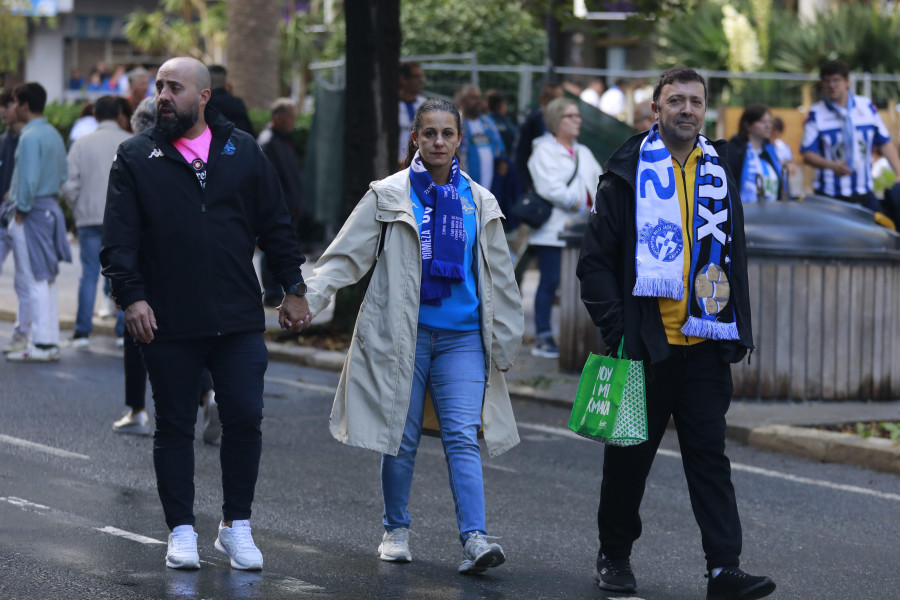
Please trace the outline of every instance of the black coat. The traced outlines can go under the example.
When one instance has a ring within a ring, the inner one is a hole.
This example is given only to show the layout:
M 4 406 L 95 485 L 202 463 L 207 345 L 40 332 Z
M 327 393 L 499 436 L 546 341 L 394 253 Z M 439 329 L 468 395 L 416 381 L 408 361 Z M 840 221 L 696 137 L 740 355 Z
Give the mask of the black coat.
M 246 105 L 241 99 L 231 94 L 224 88 L 218 88 L 212 91 L 208 103 L 208 104 L 222 114 L 225 118 L 233 123 L 235 127 L 255 136 L 255 132 L 251 123 Z
M 104 275 L 111 279 L 113 296 L 123 309 L 138 300 L 146 300 L 154 312 L 159 328 L 154 336 L 162 340 L 197 338 L 264 329 L 264 315 L 259 282 L 252 262 L 256 245 L 264 251 L 272 273 L 283 286 L 301 282 L 302 257 L 288 214 L 277 175 L 253 137 L 240 130 L 209 106 L 204 114 L 212 133 L 204 190 L 194 170 L 172 144 L 166 141 L 154 127 L 120 144 L 110 174 L 100 259 Z
M 657 299 L 652 297 L 636 297 L 632 295 L 636 277 L 634 262 L 637 234 L 635 220 L 635 182 L 640 144 L 646 134 L 642 133 L 632 137 L 621 146 L 607 163 L 604 174 L 600 177 L 594 211 L 590 215 L 576 271 L 582 286 L 582 300 L 608 346 L 616 348 L 624 334 L 628 358 L 657 362 L 668 357 L 670 351 Z M 753 348 L 751 329 L 746 250 L 742 207 L 734 180 L 729 176 L 728 185 L 732 208 L 731 301 L 734 306 L 740 340 L 713 342 L 719 345 L 721 358 L 727 362 L 739 362 L 749 349 Z M 724 154 L 726 142 L 722 140 L 712 143 L 720 155 Z
M 257 140 L 261 148 L 271 162 L 279 177 L 284 193 L 285 200 L 293 220 L 297 222 L 303 213 L 303 200 L 301 170 L 291 136 L 289 134 L 280 132 L 269 127 L 262 132 Z

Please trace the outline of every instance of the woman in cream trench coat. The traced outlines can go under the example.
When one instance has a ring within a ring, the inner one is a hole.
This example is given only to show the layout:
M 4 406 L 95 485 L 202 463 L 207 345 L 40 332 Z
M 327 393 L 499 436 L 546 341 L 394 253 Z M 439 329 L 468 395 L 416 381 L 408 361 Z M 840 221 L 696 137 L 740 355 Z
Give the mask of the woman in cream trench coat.
M 363 301 L 335 397 L 329 425 L 333 436 L 343 443 L 393 455 L 398 452 L 409 406 L 415 352 L 421 273 L 420 240 L 410 198 L 409 174 L 406 169 L 373 184 L 315 266 L 312 279 L 306 279 L 308 304 L 313 317 L 326 307 L 337 290 L 358 281 L 376 264 Z M 509 252 L 496 199 L 485 189 L 470 179 L 478 220 L 478 292 L 481 308 L 481 330 L 485 354 L 486 383 L 482 415 L 484 439 L 490 456 L 498 456 L 516 445 L 519 440 L 503 372 L 512 367 L 522 340 L 524 324 L 521 299 L 510 261 L 500 259 Z M 376 260 L 382 234 L 384 246 Z

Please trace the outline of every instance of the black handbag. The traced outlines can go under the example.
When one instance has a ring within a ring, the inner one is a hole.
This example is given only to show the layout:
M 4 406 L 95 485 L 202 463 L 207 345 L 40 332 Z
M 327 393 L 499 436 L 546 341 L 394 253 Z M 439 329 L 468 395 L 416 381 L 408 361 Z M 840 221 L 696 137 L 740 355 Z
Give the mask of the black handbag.
M 527 192 L 518 198 L 518 200 L 512 209 L 512 213 L 514 217 L 531 228 L 536 230 L 542 227 L 550 217 L 554 206 L 549 202 L 534 192 Z M 576 177 L 578 169 L 578 156 L 576 151 L 576 157 L 575 170 L 565 186 L 568 187 Z

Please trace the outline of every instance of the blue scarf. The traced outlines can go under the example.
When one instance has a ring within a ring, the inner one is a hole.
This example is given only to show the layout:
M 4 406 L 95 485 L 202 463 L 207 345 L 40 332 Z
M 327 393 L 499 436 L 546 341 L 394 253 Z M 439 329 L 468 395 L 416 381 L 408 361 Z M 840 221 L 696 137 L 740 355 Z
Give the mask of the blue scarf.
M 437 186 L 423 164 L 417 151 L 409 169 L 411 185 L 416 195 L 422 202 L 425 210 L 420 232 L 422 267 L 420 302 L 435 306 L 441 306 L 441 299 L 451 297 L 451 284 L 463 281 L 465 277 L 464 262 L 466 239 L 461 200 L 458 191 L 461 176 L 458 160 L 453 158 L 448 185 Z
M 842 134 L 844 146 L 844 150 L 842 158 L 850 168 L 856 170 L 856 150 L 855 135 L 856 131 L 851 118 L 851 114 L 855 104 L 852 93 L 848 93 L 847 108 L 842 108 L 826 99 L 824 104 L 841 119 L 842 125 Z
M 638 239 L 635 258 L 636 280 L 633 296 L 660 297 L 682 300 L 686 292 L 683 282 L 683 264 L 689 259 L 688 319 L 681 329 L 685 335 L 713 339 L 739 339 L 730 292 L 732 226 L 731 217 L 731 202 L 725 169 L 714 147 L 704 135 L 698 135 L 697 143 L 703 152 L 697 164 L 693 197 L 686 198 L 687 203 L 693 200 L 693 217 L 690 230 L 691 239 L 691 257 L 685 256 L 685 245 L 682 234 L 682 218 L 671 154 L 659 136 L 658 125 L 654 124 L 641 144 L 635 182 L 636 198 L 635 216 Z
M 765 142 L 760 152 L 757 153 L 747 141 L 747 151 L 742 169 L 740 187 L 741 199 L 744 204 L 756 202 L 759 197 L 762 173 L 757 172 L 757 162 L 751 159 L 751 153 L 757 154 L 759 162 L 765 161 L 773 169 L 780 184 L 782 177 L 782 166 L 774 147 L 770 142 Z M 771 160 L 767 161 L 765 157 L 766 153 Z M 773 200 L 779 200 L 777 194 Z

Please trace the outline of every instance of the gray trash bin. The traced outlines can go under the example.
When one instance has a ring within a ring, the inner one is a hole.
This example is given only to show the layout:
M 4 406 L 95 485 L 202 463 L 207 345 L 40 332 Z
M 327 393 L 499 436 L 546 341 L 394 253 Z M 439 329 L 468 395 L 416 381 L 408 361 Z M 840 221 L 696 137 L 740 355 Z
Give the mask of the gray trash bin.
M 770 399 L 817 400 L 893 399 L 900 395 L 900 253 L 900 235 L 876 224 L 870 211 L 828 198 L 812 195 L 801 202 L 764 203 L 744 205 L 752 327 L 756 349 L 751 360 L 733 366 L 735 397 Z
M 590 352 L 598 353 L 604 350 L 605 346 L 599 333 L 599 329 L 595 327 L 581 299 L 581 286 L 576 274 L 576 269 L 583 237 L 587 227 L 588 212 L 583 212 L 571 218 L 559 236 L 566 244 L 561 253 L 560 301 L 559 368 L 568 371 L 581 371 Z

